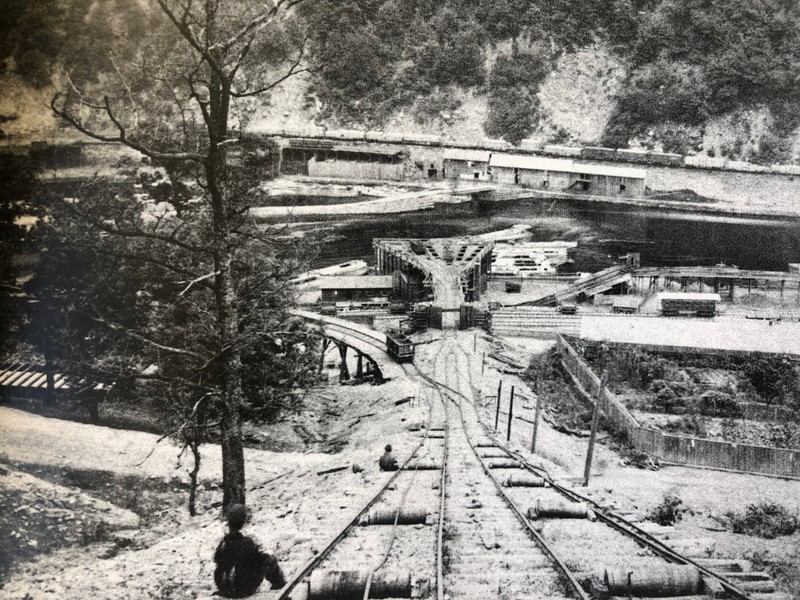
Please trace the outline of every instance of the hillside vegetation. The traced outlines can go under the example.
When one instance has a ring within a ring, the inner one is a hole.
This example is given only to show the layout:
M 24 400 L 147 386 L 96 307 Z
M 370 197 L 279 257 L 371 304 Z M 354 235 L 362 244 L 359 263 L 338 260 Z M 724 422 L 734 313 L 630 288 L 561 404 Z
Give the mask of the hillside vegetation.
M 616 147 L 641 146 L 686 153 L 698 152 L 765 163 L 787 162 L 797 158 L 800 121 L 800 3 L 790 0 L 476 0 L 333 0 L 300 4 L 297 21 L 309 34 L 306 58 L 310 72 L 273 94 L 272 108 L 257 106 L 252 113 L 285 121 L 288 112 L 330 126 L 397 128 L 502 138 L 517 144 L 528 137 L 540 141 L 592 143 Z M 140 4 L 115 1 L 57 0 L 23 3 L 3 0 L 2 26 L 11 32 L 0 46 L 0 60 L 6 73 L 24 77 L 31 86 L 46 87 L 70 38 L 70 27 L 96 28 L 98 49 L 108 32 L 124 28 L 127 36 L 148 23 Z M 91 56 L 96 48 L 82 48 Z

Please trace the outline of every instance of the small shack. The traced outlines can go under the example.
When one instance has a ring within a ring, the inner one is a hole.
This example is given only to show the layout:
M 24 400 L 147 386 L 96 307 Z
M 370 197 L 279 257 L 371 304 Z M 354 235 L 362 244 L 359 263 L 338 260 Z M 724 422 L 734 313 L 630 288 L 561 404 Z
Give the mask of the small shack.
M 560 190 L 567 188 L 571 184 L 570 175 L 574 169 L 574 161 L 567 159 L 561 159 L 533 156 L 505 154 L 491 154 L 490 165 L 493 181 L 504 184 L 517 185 L 534 188 Z
M 386 300 L 392 292 L 393 286 L 393 279 L 392 275 L 384 276 L 338 276 L 320 277 L 319 282 L 322 302 L 362 301 L 375 299 Z
M 574 163 L 574 170 L 570 175 L 569 190 L 583 192 L 593 195 L 608 196 L 639 197 L 645 196 L 645 170 L 640 168 Z
M 451 179 L 466 179 L 484 181 L 489 180 L 489 165 L 491 153 L 487 151 L 463 149 L 447 149 L 444 154 L 443 159 L 443 168 L 444 178 Z

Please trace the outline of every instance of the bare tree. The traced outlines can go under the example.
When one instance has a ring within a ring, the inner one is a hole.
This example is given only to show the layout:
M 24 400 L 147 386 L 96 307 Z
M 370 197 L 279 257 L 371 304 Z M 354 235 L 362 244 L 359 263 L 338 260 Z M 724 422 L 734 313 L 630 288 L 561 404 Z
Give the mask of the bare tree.
M 303 0 L 153 0 L 149 4 L 116 1 L 101 3 L 71 40 L 75 49 L 68 57 L 61 91 L 52 98 L 51 109 L 74 128 L 96 140 L 124 144 L 169 169 L 173 176 L 191 176 L 197 181 L 202 208 L 193 219 L 156 217 L 147 227 L 129 214 L 130 206 L 118 206 L 119 215 L 98 217 L 82 207 L 74 208 L 98 229 L 119 238 L 138 241 L 131 258 L 142 267 L 154 268 L 158 274 L 169 273 L 185 286 L 175 294 L 182 301 L 160 315 L 162 319 L 181 318 L 194 323 L 202 332 L 170 340 L 160 339 L 151 326 L 127 334 L 137 337 L 141 344 L 158 350 L 167 369 L 170 362 L 188 361 L 196 371 L 183 383 L 196 391 L 195 402 L 215 402 L 222 449 L 224 506 L 245 501 L 245 470 L 242 439 L 242 414 L 246 404 L 242 380 L 242 359 L 260 329 L 242 325 L 251 318 L 241 297 L 247 293 L 237 272 L 236 256 L 249 242 L 273 243 L 247 219 L 247 188 L 231 164 L 231 150 L 237 142 L 231 125 L 236 101 L 266 94 L 282 81 L 304 70 L 306 38 L 291 9 Z M 142 244 L 160 247 L 164 253 L 159 259 L 142 251 Z M 113 329 L 115 324 L 99 313 L 92 316 Z M 209 323 L 202 315 L 206 305 L 213 315 Z M 197 294 L 203 294 L 209 304 L 196 304 Z M 271 275 L 281 272 L 280 264 L 272 264 Z

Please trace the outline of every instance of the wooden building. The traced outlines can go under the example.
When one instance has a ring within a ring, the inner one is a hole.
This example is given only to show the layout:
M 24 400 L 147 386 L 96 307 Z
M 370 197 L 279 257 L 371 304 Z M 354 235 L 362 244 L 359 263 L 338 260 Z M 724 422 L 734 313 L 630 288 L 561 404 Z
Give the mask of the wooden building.
M 485 181 L 489 179 L 489 164 L 491 153 L 486 151 L 463 149 L 448 149 L 444 152 L 443 161 L 443 178 L 450 179 L 467 179 L 472 180 Z
M 494 153 L 490 157 L 489 165 L 492 181 L 504 184 L 556 191 L 570 191 L 602 196 L 642 197 L 645 191 L 645 170 L 636 168 L 580 163 L 570 159 Z
M 332 140 L 296 138 L 287 140 L 286 144 L 281 149 L 281 157 L 279 170 L 281 174 L 353 179 L 402 181 L 405 177 L 406 150 L 393 146 L 370 144 L 363 145 L 342 143 Z
M 558 191 L 567 189 L 571 183 L 570 178 L 574 168 L 574 161 L 567 159 L 550 158 L 537 156 L 492 153 L 489 164 L 493 181 L 498 183 Z
M 645 170 L 638 168 L 575 163 L 574 170 L 570 175 L 570 184 L 567 188 L 571 191 L 582 192 L 593 195 L 608 196 L 641 197 L 645 194 Z
M 319 279 L 319 288 L 321 292 L 321 302 L 360 301 L 378 299 L 387 300 L 393 289 L 393 277 L 389 275 L 379 276 L 337 276 L 323 277 Z

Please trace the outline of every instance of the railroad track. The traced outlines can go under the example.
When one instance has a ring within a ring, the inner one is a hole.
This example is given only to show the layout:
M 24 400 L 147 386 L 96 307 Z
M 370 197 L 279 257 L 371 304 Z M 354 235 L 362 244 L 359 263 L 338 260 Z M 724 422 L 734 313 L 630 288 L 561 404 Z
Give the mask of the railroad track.
M 288 583 L 279 599 L 310 600 L 381 597 L 455 598 L 574 598 L 586 600 L 591 596 L 730 598 L 737 600 L 778 600 L 774 594 L 750 595 L 729 577 L 712 570 L 708 564 L 682 556 L 640 528 L 554 480 L 548 473 L 498 441 L 481 421 L 475 403 L 475 384 L 469 356 L 453 335 L 446 335 L 441 345 L 429 347 L 433 356 L 420 357 L 432 370 L 426 373 L 416 364 L 402 365 L 406 373 L 426 383 L 429 406 L 428 426 L 412 456 L 346 527 Z M 336 324 L 368 345 L 382 348 L 380 339 L 357 328 Z
M 458 403 L 465 422 L 470 421 L 473 439 L 483 440 L 475 444 L 478 450 L 483 449 L 484 466 L 496 481 L 498 489 L 517 514 L 539 533 L 555 558 L 559 555 L 569 557 L 568 567 L 576 578 L 595 595 L 613 594 L 642 596 L 649 586 L 645 585 L 635 593 L 619 583 L 620 578 L 632 570 L 648 577 L 657 596 L 669 596 L 670 585 L 674 595 L 716 596 L 744 600 L 751 597 L 741 586 L 747 585 L 754 591 L 769 592 L 751 596 L 762 600 L 779 597 L 770 593 L 774 588 L 757 574 L 737 573 L 722 574 L 708 566 L 713 560 L 695 560 L 680 554 L 652 535 L 573 490 L 556 483 L 545 470 L 530 463 L 520 454 L 510 450 L 480 421 L 474 400 L 473 371 L 466 351 L 456 343 L 456 347 L 450 354 L 463 364 L 459 371 L 467 374 L 467 383 L 435 382 Z M 735 561 L 717 561 L 723 569 L 736 569 L 729 564 Z M 597 556 L 603 556 L 608 568 L 598 568 Z
M 428 597 L 436 579 L 436 565 L 434 549 L 437 545 L 437 528 L 431 526 L 438 521 L 439 497 L 442 493 L 442 467 L 447 441 L 441 424 L 444 420 L 441 406 L 431 401 L 427 424 L 421 431 L 421 440 L 408 458 L 346 526 L 339 531 L 319 553 L 294 575 L 278 596 L 279 600 L 308 600 L 363 597 Z

